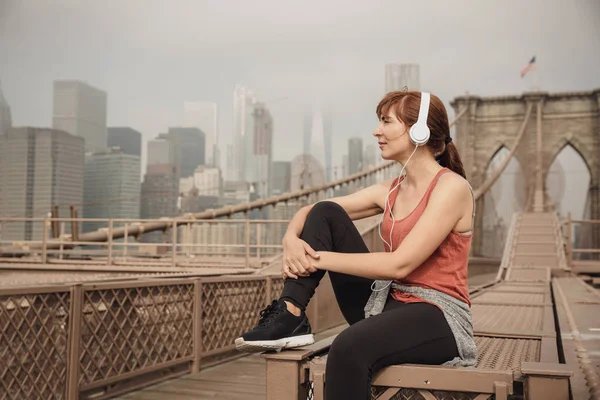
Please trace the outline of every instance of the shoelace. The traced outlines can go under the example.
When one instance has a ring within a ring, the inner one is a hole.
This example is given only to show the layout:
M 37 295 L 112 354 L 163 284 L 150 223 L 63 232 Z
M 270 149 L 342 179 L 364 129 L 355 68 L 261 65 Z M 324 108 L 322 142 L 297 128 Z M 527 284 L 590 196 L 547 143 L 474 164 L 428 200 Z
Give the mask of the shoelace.
M 278 315 L 280 315 L 282 310 L 276 308 L 277 304 L 277 300 L 274 300 L 271 305 L 268 306 L 260 312 L 260 315 L 259 326 L 263 326 L 267 325 L 270 321 L 274 320 Z

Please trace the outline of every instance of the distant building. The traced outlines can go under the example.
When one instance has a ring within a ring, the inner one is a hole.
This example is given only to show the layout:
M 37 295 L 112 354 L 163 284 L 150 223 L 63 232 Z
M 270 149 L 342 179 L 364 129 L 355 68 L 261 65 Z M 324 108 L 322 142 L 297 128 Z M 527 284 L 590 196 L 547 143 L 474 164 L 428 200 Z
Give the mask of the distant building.
M 292 192 L 322 185 L 326 183 L 326 176 L 324 168 L 322 166 L 313 156 L 304 154 L 295 157 L 291 163 L 291 180 L 290 189 Z
M 84 184 L 84 201 L 85 205 L 83 216 L 87 218 L 120 219 L 140 219 L 140 198 L 141 192 L 140 173 L 140 156 L 126 154 L 119 150 L 113 150 L 100 153 L 88 154 L 85 159 Z M 108 227 L 107 223 L 97 222 L 84 222 L 83 231 L 91 231 Z M 121 226 L 121 223 L 114 223 L 114 227 Z
M 107 147 L 107 129 L 106 125 L 107 115 L 107 97 L 105 92 L 80 81 L 74 80 L 59 80 L 54 82 L 53 121 L 53 128 L 65 131 L 73 135 L 84 138 L 86 151 L 101 151 Z
M 221 170 L 218 168 L 201 165 L 196 170 L 192 176 L 180 179 L 180 192 L 185 194 L 194 189 L 197 190 L 199 196 L 214 196 L 219 197 L 223 195 L 223 182 Z
M 303 154 L 311 155 L 314 159 L 318 161 L 325 173 L 326 181 L 333 179 L 332 152 L 332 118 L 331 113 L 327 110 L 323 111 L 320 107 L 315 106 L 311 112 L 306 112 L 304 118 L 303 141 Z
M 148 165 L 141 188 L 141 218 L 146 219 L 159 219 L 163 217 L 173 217 L 179 214 L 177 204 L 179 195 L 178 191 L 179 187 L 179 179 L 176 166 L 172 164 L 155 164 Z M 162 242 L 161 234 L 150 233 L 143 236 L 143 241 L 148 242 Z
M 107 129 L 107 145 L 109 148 L 114 147 L 119 147 L 124 153 L 141 157 L 141 148 L 142 144 L 141 133 L 129 127 L 111 127 Z
M 348 142 L 348 165 L 349 169 L 348 173 L 351 175 L 360 172 L 364 169 L 363 160 L 363 142 L 361 138 L 350 138 Z
M 196 127 L 205 133 L 205 164 L 218 167 L 219 166 L 217 126 L 217 104 L 208 102 L 184 102 L 184 127 Z
M 388 93 L 394 91 L 402 91 L 405 87 L 411 91 L 420 91 L 420 68 L 418 64 L 386 64 L 385 69 L 385 92 Z
M 147 165 L 170 164 L 177 165 L 177 161 L 176 150 L 175 144 L 163 137 L 148 141 L 147 146 Z
M 6 134 L 12 126 L 12 121 L 10 107 L 3 95 L 1 85 L 0 86 L 0 135 Z
M 62 131 L 46 128 L 19 127 L 10 129 L 7 134 L 0 136 L 0 216 L 39 218 L 48 216 L 54 206 L 59 206 L 59 217 L 69 217 L 69 205 L 76 205 L 81 214 L 83 199 L 84 144 L 84 139 Z M 1 235 L 3 240 L 41 240 L 43 233 L 43 224 L 36 222 L 16 222 L 3 224 Z M 66 223 L 64 233 L 70 233 L 70 224 Z
M 375 146 L 376 145 L 371 144 L 366 146 L 365 146 L 363 154 L 363 161 L 364 169 L 369 169 L 375 167 L 378 163 L 377 150 Z
M 273 161 L 271 164 L 271 172 L 270 177 L 271 191 L 271 195 L 276 195 L 288 192 L 290 191 L 291 179 L 291 162 L 287 161 Z
M 205 134 L 201 129 L 190 127 L 170 127 L 168 133 L 159 135 L 159 138 L 163 138 L 171 142 L 174 146 L 176 161 L 179 171 L 180 177 L 185 177 L 192 176 L 197 167 L 205 164 Z
M 270 169 L 272 158 L 273 124 L 273 120 L 271 115 L 265 104 L 261 103 L 257 103 L 255 107 L 253 116 L 254 120 L 254 134 L 252 150 L 250 154 L 255 169 L 254 180 L 258 185 L 256 191 L 259 197 L 267 197 L 270 190 Z

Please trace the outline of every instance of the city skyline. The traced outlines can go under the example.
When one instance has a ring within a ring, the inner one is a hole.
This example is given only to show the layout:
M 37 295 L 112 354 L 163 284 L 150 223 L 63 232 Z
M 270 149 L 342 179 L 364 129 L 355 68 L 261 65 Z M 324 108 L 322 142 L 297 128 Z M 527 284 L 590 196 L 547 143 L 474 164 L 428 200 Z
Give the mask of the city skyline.
M 481 96 L 523 92 L 531 87 L 531 78 L 520 79 L 518 71 L 534 52 L 538 60 L 538 72 L 541 89 L 551 91 L 585 90 L 600 86 L 600 78 L 596 72 L 600 65 L 600 55 L 589 50 L 600 47 L 598 2 L 579 1 L 575 4 L 529 2 L 524 5 L 515 1 L 478 3 L 458 2 L 450 8 L 412 4 L 408 5 L 380 2 L 339 8 L 333 3 L 317 15 L 310 4 L 279 15 L 285 6 L 269 1 L 257 8 L 241 4 L 244 19 L 226 12 L 227 5 L 211 5 L 211 20 L 205 20 L 204 2 L 188 3 L 188 7 L 168 9 L 165 15 L 178 29 L 141 26 L 135 17 L 162 16 L 158 3 L 125 6 L 117 2 L 88 6 L 70 1 L 54 1 L 34 6 L 27 2 L 6 1 L 0 7 L 1 22 L 0 51 L 8 62 L 0 72 L 0 80 L 12 110 L 14 126 L 50 126 L 52 82 L 57 79 L 80 79 L 109 93 L 107 126 L 129 126 L 142 133 L 144 144 L 168 127 L 183 125 L 183 103 L 191 99 L 215 103 L 218 107 L 219 144 L 231 143 L 233 115 L 229 94 L 238 83 L 252 88 L 271 110 L 274 121 L 281 121 L 274 132 L 273 160 L 292 160 L 302 142 L 302 110 L 317 95 L 333 102 L 334 140 L 345 142 L 348 137 L 359 136 L 367 141 L 376 121 L 373 111 L 383 92 L 383 66 L 388 63 L 419 63 L 422 87 L 439 95 L 447 105 L 452 97 L 469 92 Z M 415 37 L 413 24 L 393 24 L 397 17 L 407 12 L 414 21 L 427 17 L 430 24 L 438 24 L 439 34 Z M 287 23 L 279 25 L 278 36 L 272 36 L 272 22 L 265 18 L 274 13 Z M 333 146 L 333 165 L 340 165 L 344 146 Z M 56 16 L 74 22 L 59 27 L 51 23 Z M 542 19 L 537 17 L 540 7 L 556 10 Z M 171 59 L 190 54 L 183 65 L 174 64 Z M 481 32 L 475 37 L 462 27 L 466 24 Z M 207 23 L 185 24 L 193 16 Z M 333 32 L 327 27 L 335 17 L 337 29 Z M 111 38 L 119 38 L 108 48 L 102 44 Z M 551 28 L 559 23 L 565 28 L 559 32 Z M 126 68 L 142 61 L 143 68 Z M 440 24 L 445 20 L 453 20 L 454 24 Z M 303 29 L 312 23 L 314 30 Z M 461 5 L 469 4 L 468 13 Z M 53 35 L 43 34 L 51 28 Z M 287 96 L 287 101 L 274 101 Z

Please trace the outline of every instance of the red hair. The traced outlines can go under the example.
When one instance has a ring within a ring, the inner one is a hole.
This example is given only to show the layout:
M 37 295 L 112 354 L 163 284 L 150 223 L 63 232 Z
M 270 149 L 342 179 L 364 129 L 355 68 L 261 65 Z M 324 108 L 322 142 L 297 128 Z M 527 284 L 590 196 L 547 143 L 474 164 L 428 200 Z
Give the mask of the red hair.
M 450 138 L 450 130 L 446 108 L 441 100 L 432 93 L 427 121 L 427 125 L 430 130 L 430 138 L 426 145 L 430 148 L 433 154 L 439 154 L 436 158 L 440 165 L 451 170 L 465 178 L 466 176 L 461 158 L 455 145 L 451 142 L 446 144 L 447 138 Z M 380 102 L 377 107 L 376 111 L 378 119 L 392 111 L 396 116 L 400 120 L 409 127 L 415 124 L 418 118 L 421 99 L 421 92 L 411 91 L 398 91 L 388 93 Z

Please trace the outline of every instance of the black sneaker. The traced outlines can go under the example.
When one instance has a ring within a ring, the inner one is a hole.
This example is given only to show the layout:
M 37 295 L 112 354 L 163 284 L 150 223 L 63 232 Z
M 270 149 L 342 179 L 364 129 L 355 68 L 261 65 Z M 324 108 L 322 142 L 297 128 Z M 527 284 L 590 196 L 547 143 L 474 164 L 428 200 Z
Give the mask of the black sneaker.
M 248 352 L 258 352 L 270 350 L 280 350 L 284 348 L 291 348 L 314 344 L 314 338 L 311 332 L 311 327 L 304 311 L 301 311 L 301 316 L 297 317 L 288 311 L 286 304 L 283 300 L 274 300 L 272 304 L 260 312 L 260 319 L 256 327 L 241 336 L 235 340 L 236 348 L 241 351 Z

